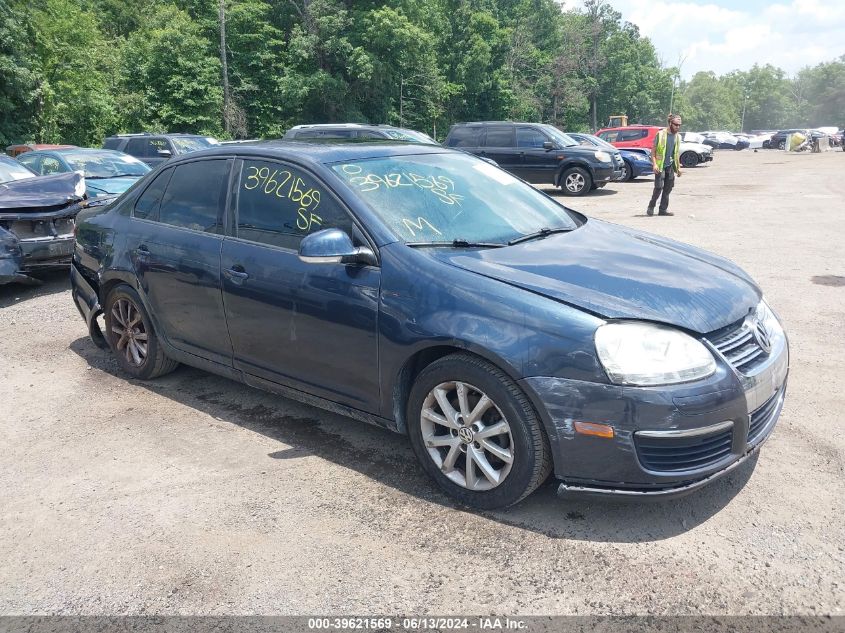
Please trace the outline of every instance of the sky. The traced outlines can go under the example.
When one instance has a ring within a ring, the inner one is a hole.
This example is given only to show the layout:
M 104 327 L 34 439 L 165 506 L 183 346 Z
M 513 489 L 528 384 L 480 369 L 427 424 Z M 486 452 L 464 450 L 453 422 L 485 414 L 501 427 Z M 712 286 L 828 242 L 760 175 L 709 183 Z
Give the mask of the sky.
M 637 25 L 641 34 L 650 38 L 665 66 L 681 66 L 681 77 L 689 80 L 696 72 L 713 70 L 719 76 L 735 70 L 748 70 L 755 64 L 772 64 L 793 75 L 803 68 L 836 59 L 845 54 L 845 0 L 681 0 L 606 0 L 625 20 Z M 562 0 L 564 8 L 583 7 L 583 0 Z

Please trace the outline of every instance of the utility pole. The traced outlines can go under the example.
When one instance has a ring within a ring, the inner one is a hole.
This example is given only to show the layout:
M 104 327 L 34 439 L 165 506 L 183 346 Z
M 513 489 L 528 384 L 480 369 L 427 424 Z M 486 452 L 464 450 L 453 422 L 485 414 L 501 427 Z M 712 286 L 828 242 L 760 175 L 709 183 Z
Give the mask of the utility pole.
M 231 101 L 228 77 L 228 68 L 226 50 L 225 6 L 225 0 L 219 0 L 220 47 L 220 54 L 222 70 L 223 98 L 223 119 L 224 129 L 227 135 L 231 135 L 230 115 L 231 113 Z
M 747 90 L 744 94 L 744 98 L 741 119 L 741 133 L 744 133 L 744 120 L 746 112 L 746 108 L 748 97 L 748 93 Z

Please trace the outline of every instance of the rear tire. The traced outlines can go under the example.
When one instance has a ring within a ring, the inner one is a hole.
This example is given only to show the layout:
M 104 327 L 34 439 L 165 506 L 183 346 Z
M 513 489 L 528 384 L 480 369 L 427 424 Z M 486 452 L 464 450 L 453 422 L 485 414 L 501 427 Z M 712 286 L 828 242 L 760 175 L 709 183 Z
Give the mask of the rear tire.
M 564 195 L 573 196 L 581 196 L 591 191 L 593 184 L 590 174 L 584 169 L 580 167 L 570 167 L 561 174 L 560 181 L 560 187 Z
M 171 372 L 178 366 L 177 362 L 168 358 L 163 351 L 152 326 L 152 322 L 145 310 L 137 292 L 128 285 L 121 284 L 110 291 L 105 301 L 104 314 L 106 329 L 106 338 L 122 370 L 133 377 L 146 380 L 158 377 Z
M 501 508 L 517 503 L 536 489 L 552 471 L 551 450 L 542 424 L 525 394 L 504 372 L 481 358 L 463 353 L 443 357 L 422 370 L 412 387 L 407 406 L 407 418 L 411 444 L 424 469 L 446 493 L 466 505 L 481 509 Z
M 624 173 L 622 181 L 631 181 L 634 179 L 633 170 L 631 166 L 628 161 L 624 161 Z

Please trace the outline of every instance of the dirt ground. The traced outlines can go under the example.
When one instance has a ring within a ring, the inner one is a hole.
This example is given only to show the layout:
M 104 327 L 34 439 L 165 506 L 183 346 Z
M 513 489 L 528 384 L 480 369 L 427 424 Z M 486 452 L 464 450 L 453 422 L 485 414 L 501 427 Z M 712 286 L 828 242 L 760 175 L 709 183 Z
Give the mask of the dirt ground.
M 93 346 L 71 299 L 65 274 L 50 276 L 42 287 L 0 286 L 0 615 L 29 614 L 770 614 L 842 614 L 845 607 L 845 455 L 842 413 L 845 408 L 845 153 L 813 155 L 719 151 L 713 164 L 685 171 L 671 198 L 675 217 L 646 217 L 644 212 L 652 186 L 650 179 L 613 185 L 586 198 L 565 200 L 568 205 L 594 216 L 690 242 L 733 259 L 753 275 L 784 322 L 791 342 L 791 373 L 786 404 L 778 426 L 756 462 L 690 497 L 671 502 L 638 504 L 557 500 L 554 485 L 547 485 L 513 509 L 480 514 L 456 507 L 423 475 L 405 438 L 186 367 L 150 384 L 125 379 L 109 355 Z

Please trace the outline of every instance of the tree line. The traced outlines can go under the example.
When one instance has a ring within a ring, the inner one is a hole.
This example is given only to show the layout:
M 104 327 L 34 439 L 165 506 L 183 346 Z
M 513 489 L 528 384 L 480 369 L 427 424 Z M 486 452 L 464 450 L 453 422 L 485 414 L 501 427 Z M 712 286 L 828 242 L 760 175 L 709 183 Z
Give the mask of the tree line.
M 801 71 L 793 78 L 774 66 L 760 66 L 722 76 L 700 72 L 688 81 L 680 81 L 678 68 L 664 65 L 651 42 L 604 0 L 587 0 L 583 9 L 565 11 L 552 0 L 81 0 L 0 0 L 0 144 L 29 141 L 98 145 L 106 135 L 118 132 L 173 131 L 201 133 L 226 138 L 278 137 L 294 124 L 343 121 L 388 123 L 417 129 L 442 138 L 453 122 L 473 120 L 516 120 L 548 122 L 571 131 L 601 128 L 611 114 L 627 114 L 631 122 L 662 124 L 670 108 L 684 116 L 686 129 L 740 129 L 835 125 L 845 108 L 845 57 Z

